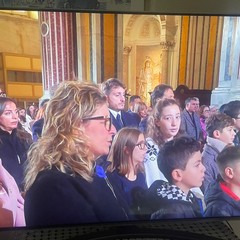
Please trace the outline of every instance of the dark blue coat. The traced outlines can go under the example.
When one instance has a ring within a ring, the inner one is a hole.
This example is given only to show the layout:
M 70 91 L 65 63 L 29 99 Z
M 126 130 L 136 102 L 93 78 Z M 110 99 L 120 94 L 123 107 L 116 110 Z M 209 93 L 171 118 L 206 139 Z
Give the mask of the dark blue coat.
M 206 207 L 204 215 L 206 217 L 221 217 L 226 216 L 224 217 L 240 216 L 240 201 L 236 201 L 227 194 L 223 192 L 220 186 L 218 181 L 213 181 L 215 182 L 210 183 L 205 191 L 204 196 Z
M 103 222 L 120 221 L 124 221 L 128 220 L 128 208 L 126 203 L 121 194 L 117 191 L 115 187 L 109 187 L 109 182 L 104 178 L 94 174 L 93 182 L 88 182 L 79 175 L 73 176 L 71 174 L 63 173 L 54 168 L 51 170 L 45 170 L 39 173 L 35 181 L 26 194 L 24 212 L 25 210 L 26 226 L 33 226 L 67 225 L 85 223 Z
M 135 115 L 137 114 L 133 114 L 125 111 L 121 111 L 121 117 L 124 127 L 134 127 L 138 128 L 139 126 L 139 118 Z M 112 122 L 112 123 L 118 132 L 121 128 L 121 127 L 118 123 L 114 116 L 113 116 L 111 112 L 110 113 L 111 118 Z
M 38 120 L 33 123 L 32 128 L 32 134 L 33 142 L 36 142 L 37 141 L 40 136 L 41 138 L 43 126 L 44 122 L 44 119 L 42 118 Z

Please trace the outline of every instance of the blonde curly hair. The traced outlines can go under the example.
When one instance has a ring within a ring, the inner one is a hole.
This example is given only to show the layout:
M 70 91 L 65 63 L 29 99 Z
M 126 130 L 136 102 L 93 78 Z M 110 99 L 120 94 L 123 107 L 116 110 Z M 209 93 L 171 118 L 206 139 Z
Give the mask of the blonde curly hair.
M 26 169 L 25 184 L 26 191 L 28 190 L 35 180 L 38 173 L 43 170 L 50 169 L 54 166 L 61 172 L 69 172 L 74 175 L 79 174 L 86 180 L 90 182 L 92 178 L 94 166 L 94 156 L 89 150 L 89 142 L 91 141 L 88 137 L 84 135 L 82 125 L 82 119 L 92 116 L 99 107 L 107 103 L 106 97 L 95 84 L 83 83 L 79 81 L 65 81 L 59 85 L 52 98 L 48 103 L 44 116 L 44 124 L 41 138 L 35 143 L 31 147 L 28 153 L 28 164 Z

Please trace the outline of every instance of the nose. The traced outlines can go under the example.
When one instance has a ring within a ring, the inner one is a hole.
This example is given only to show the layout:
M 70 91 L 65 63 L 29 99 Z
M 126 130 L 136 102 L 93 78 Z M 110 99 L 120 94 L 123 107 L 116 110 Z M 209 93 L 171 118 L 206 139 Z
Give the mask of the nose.
M 18 118 L 18 113 L 13 111 L 12 114 L 12 118 L 16 118 L 14 119 Z
M 176 125 L 176 119 L 174 118 L 173 117 L 171 125 L 174 126 Z
M 120 95 L 120 100 L 123 102 L 125 102 L 125 96 L 124 95 Z

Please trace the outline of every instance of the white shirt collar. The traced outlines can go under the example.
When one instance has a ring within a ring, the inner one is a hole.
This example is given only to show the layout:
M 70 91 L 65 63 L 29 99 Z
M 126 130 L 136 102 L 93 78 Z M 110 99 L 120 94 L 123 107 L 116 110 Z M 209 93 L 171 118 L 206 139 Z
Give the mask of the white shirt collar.
M 121 111 L 117 111 L 110 109 L 109 108 L 110 114 L 111 112 L 115 119 L 116 117 L 117 119 L 117 116 L 119 113 L 121 117 Z

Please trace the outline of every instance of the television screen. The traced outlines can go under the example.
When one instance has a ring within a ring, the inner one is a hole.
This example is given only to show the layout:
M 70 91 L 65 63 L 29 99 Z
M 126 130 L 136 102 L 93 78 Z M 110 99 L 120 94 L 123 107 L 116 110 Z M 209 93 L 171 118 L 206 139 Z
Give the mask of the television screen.
M 203 235 L 215 239 L 236 238 L 238 221 L 240 214 L 238 203 L 239 199 L 238 166 L 240 158 L 238 137 L 240 112 L 239 57 L 239 22 L 240 8 L 237 0 L 208 1 L 194 2 L 187 0 L 176 1 L 150 0 L 27 1 L 0 1 L 0 91 L 0 136 L 1 140 L 0 153 L 1 162 L 0 169 L 0 207 L 0 239 L 124 239 L 132 237 L 146 239 L 160 237 L 164 239 L 202 239 Z

